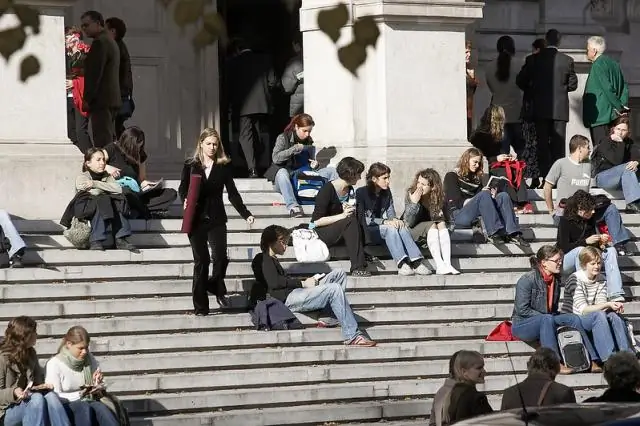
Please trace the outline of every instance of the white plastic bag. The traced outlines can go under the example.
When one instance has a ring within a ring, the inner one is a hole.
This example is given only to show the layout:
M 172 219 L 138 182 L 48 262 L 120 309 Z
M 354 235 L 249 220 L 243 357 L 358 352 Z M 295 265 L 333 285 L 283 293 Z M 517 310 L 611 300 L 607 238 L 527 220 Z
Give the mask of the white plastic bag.
M 324 242 L 320 240 L 316 232 L 308 229 L 297 229 L 292 232 L 292 238 L 295 255 L 298 262 L 305 263 L 309 263 L 324 262 L 329 260 L 330 256 L 328 248 Z

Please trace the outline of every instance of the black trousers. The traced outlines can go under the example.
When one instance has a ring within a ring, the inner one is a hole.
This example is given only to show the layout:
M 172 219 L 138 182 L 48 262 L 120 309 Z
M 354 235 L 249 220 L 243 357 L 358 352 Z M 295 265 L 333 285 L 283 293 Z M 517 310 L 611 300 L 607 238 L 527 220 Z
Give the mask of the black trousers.
M 89 149 L 93 147 L 88 129 L 89 123 L 89 119 L 81 114 L 76 108 L 72 97 L 67 97 L 67 127 L 68 137 L 78 148 L 83 154 Z
M 608 138 L 610 131 L 608 125 L 599 125 L 601 126 L 590 127 L 590 135 L 592 144 L 594 147 L 600 143 L 604 139 Z
M 213 225 L 201 224 L 196 226 L 193 232 L 189 235 L 189 239 L 192 250 L 194 261 L 194 268 L 192 290 L 193 301 L 195 313 L 209 314 L 209 301 L 207 291 L 217 296 L 224 296 L 227 292 L 224 280 L 228 264 L 227 249 L 227 229 L 226 224 L 211 226 Z M 208 278 L 209 266 L 213 265 L 212 275 L 210 279 Z M 206 244 L 209 243 L 211 250 L 211 254 Z
M 177 197 L 177 191 L 171 188 L 164 188 L 159 190 L 153 190 L 149 192 L 140 194 L 140 200 L 147 208 L 149 212 L 167 211 Z
M 93 140 L 93 145 L 98 148 L 103 148 L 115 140 L 115 118 L 118 110 L 110 108 L 102 108 L 100 109 L 92 110 L 90 113 L 90 119 L 92 128 Z
M 364 233 L 361 225 L 356 215 L 351 216 L 324 227 L 318 227 L 314 229 L 317 233 L 320 239 L 329 247 L 334 246 L 343 241 L 346 246 L 351 265 L 351 271 L 365 268 L 366 264 L 364 248 Z
M 557 160 L 565 157 L 566 153 L 566 128 L 567 122 L 556 120 L 536 120 L 535 125 L 537 137 L 537 151 L 540 176 L 544 178 L 548 173 L 553 163 Z
M 269 117 L 265 114 L 252 114 L 239 116 L 239 143 L 242 149 L 249 170 L 256 169 L 265 170 L 271 165 L 271 153 L 269 141 L 262 138 L 262 134 L 267 132 L 266 119 Z

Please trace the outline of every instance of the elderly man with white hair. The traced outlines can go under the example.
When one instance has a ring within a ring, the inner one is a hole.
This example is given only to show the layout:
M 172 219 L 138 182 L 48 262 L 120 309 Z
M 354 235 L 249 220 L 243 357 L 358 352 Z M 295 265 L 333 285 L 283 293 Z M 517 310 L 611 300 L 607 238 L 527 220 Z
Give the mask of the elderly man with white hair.
M 606 42 L 604 38 L 599 36 L 591 36 L 587 42 L 587 57 L 592 64 L 587 80 L 583 97 L 583 120 L 585 127 L 590 129 L 591 140 L 594 146 L 609 135 L 609 124 L 620 115 L 627 114 L 629 97 L 628 87 L 620 67 L 619 63 L 604 54 L 606 47 Z

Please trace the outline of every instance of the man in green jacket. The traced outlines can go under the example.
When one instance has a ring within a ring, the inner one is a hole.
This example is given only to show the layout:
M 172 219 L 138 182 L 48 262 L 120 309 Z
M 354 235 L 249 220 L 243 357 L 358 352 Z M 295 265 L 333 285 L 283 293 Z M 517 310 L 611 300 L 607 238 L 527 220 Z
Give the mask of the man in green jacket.
M 591 140 L 594 146 L 609 135 L 609 123 L 619 116 L 629 113 L 628 104 L 629 96 L 628 87 L 618 62 L 603 54 L 606 48 L 605 38 L 598 36 L 591 36 L 587 42 L 587 57 L 592 64 L 587 80 L 583 97 L 583 121 L 585 126 L 590 129 Z

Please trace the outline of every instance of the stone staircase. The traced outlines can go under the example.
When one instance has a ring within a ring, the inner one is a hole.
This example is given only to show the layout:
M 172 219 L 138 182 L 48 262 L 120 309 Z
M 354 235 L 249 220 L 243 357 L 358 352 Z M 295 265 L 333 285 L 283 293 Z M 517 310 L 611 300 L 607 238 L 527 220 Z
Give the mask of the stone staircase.
M 499 407 L 501 390 L 515 383 L 514 372 L 522 380 L 531 348 L 522 342 L 504 343 L 483 341 L 489 330 L 511 314 L 515 282 L 528 267 L 527 256 L 557 235 L 550 216 L 544 213 L 519 217 L 527 239 L 535 240 L 526 252 L 514 245 L 497 246 L 470 243 L 470 230 L 457 230 L 452 234 L 454 265 L 464 273 L 457 276 L 399 277 L 384 248 L 369 250 L 382 259 L 374 277 L 349 279 L 349 298 L 359 320 L 379 346 L 374 348 L 347 348 L 342 345 L 340 329 L 315 329 L 313 317 L 297 315 L 309 328 L 302 330 L 265 332 L 253 331 L 249 315 L 242 310 L 246 303 L 245 293 L 252 284 L 250 261 L 257 252 L 261 229 L 274 222 L 290 228 L 305 220 L 289 218 L 267 181 L 238 179 L 237 184 L 257 222 L 250 228 L 229 205 L 229 263 L 227 284 L 235 310 L 220 312 L 212 297 L 213 316 L 199 317 L 191 315 L 191 253 L 186 236 L 180 233 L 180 219 L 135 221 L 132 242 L 142 249 L 139 254 L 122 251 L 95 252 L 74 250 L 61 234 L 58 218 L 15 222 L 30 247 L 24 259 L 34 267 L 0 270 L 0 317 L 4 322 L 17 315 L 31 315 L 39 320 L 37 350 L 43 362 L 56 352 L 61 335 L 72 325 L 83 324 L 92 335 L 91 349 L 101 362 L 109 389 L 124 400 L 136 425 L 282 425 L 355 423 L 368 425 L 382 420 L 399 425 L 423 424 L 430 411 L 431 399 L 447 374 L 449 356 L 458 349 L 474 349 L 486 354 L 487 383 L 482 387 L 495 407 Z M 335 258 L 326 265 L 296 264 L 291 247 L 284 256 L 283 264 L 296 274 L 310 274 L 330 268 L 349 267 L 343 248 L 334 249 Z M 628 294 L 639 297 L 640 256 L 637 243 L 632 243 L 634 255 L 619 259 Z M 558 378 L 562 382 L 575 388 L 580 399 L 600 393 L 604 383 L 601 375 L 579 374 Z M 624 310 L 640 330 L 640 302 L 630 302 Z M 640 215 L 622 215 L 633 235 L 640 235 Z M 535 200 L 534 207 L 544 212 L 544 202 Z M 530 191 L 532 198 L 540 200 L 541 193 Z

